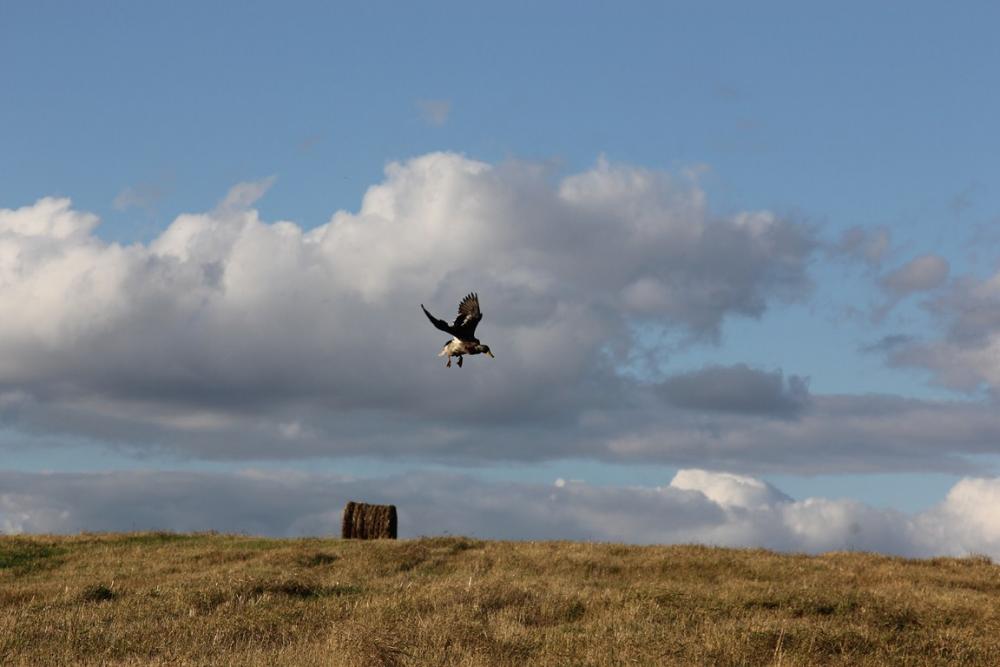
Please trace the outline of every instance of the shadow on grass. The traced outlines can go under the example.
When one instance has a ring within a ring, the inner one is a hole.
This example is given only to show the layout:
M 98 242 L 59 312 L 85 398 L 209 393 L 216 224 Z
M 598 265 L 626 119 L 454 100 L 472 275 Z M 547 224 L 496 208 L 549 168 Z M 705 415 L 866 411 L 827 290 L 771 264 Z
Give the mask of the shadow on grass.
M 92 602 L 96 603 L 109 601 L 119 596 L 112 588 L 103 584 L 97 584 L 86 587 L 80 595 L 80 599 L 85 602 Z

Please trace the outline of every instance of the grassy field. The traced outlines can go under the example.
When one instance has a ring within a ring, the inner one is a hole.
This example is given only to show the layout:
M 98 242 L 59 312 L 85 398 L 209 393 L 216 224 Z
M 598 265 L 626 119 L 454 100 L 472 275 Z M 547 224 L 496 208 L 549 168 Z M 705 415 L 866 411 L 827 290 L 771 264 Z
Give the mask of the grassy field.
M 0 537 L 0 664 L 483 665 L 781 665 L 1000 664 L 1000 569 L 985 558 L 911 560 L 858 553 L 836 553 L 816 557 L 691 546 L 647 547 L 558 542 L 530 543 L 488 542 L 459 538 L 366 542 L 314 539 L 277 540 L 238 536 L 138 533 L 63 537 Z

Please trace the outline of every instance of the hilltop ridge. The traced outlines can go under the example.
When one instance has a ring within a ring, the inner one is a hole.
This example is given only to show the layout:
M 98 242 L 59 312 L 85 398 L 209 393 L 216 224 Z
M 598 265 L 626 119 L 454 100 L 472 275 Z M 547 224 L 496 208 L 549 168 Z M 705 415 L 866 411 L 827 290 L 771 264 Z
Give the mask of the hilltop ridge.
M 317 538 L 279 539 L 213 534 L 133 533 L 0 537 L 0 664 L 508 665 L 811 664 L 874 665 L 917 663 L 984 665 L 1000 664 L 1000 570 L 984 557 L 917 560 L 854 552 L 812 556 L 698 546 L 640 546 L 563 542 L 498 542 L 452 537 L 367 542 Z

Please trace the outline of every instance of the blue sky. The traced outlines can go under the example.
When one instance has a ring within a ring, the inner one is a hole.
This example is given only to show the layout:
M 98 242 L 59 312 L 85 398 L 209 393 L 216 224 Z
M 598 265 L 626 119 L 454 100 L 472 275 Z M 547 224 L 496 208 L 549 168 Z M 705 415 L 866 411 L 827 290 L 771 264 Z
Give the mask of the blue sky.
M 4 104 L 4 199 L 22 201 L 57 192 L 69 194 L 84 208 L 112 215 L 110 203 L 122 188 L 150 182 L 165 190 L 161 216 L 211 205 L 233 182 L 278 174 L 281 179 L 260 209 L 312 226 L 326 221 L 332 208 L 355 208 L 365 187 L 380 176 L 384 162 L 436 150 L 457 150 L 490 161 L 511 157 L 559 162 L 573 168 L 588 166 L 598 154 L 655 168 L 710 164 L 713 201 L 720 210 L 762 207 L 801 212 L 834 225 L 871 224 L 905 225 L 913 244 L 934 239 L 957 198 L 968 192 L 968 219 L 997 202 L 984 181 L 999 140 L 992 130 L 997 104 L 992 65 L 1000 55 L 991 30 L 997 11 L 987 2 L 947 11 L 932 3 L 898 6 L 858 3 L 819 8 L 793 3 L 727 3 L 511 4 L 500 9 L 449 3 L 339 5 L 299 3 L 212 3 L 110 3 L 99 9 L 43 2 L 5 5 L 3 26 L 4 84 L 12 104 Z M 422 123 L 417 100 L 446 100 L 453 108 L 441 128 Z M 124 238 L 146 235 L 120 216 L 106 220 L 102 234 Z
M 100 217 L 80 248 L 133 247 L 190 260 L 165 233 L 185 213 L 221 217 L 228 191 L 243 183 L 253 192 L 237 208 L 265 224 L 292 221 L 303 234 L 325 228 L 337 212 L 372 230 L 362 199 L 377 185 L 398 196 L 394 224 L 414 226 L 424 213 L 398 214 L 410 186 L 431 197 L 444 180 L 488 166 L 506 185 L 453 199 L 464 207 L 503 201 L 501 191 L 528 202 L 548 185 L 554 193 L 575 177 L 638 179 L 657 173 L 657 214 L 670 219 L 674 197 L 703 195 L 707 219 L 735 220 L 747 212 L 766 211 L 786 233 L 804 238 L 788 275 L 767 278 L 727 304 L 652 305 L 645 280 L 608 287 L 608 298 L 646 300 L 622 316 L 599 321 L 600 299 L 582 300 L 568 286 L 535 295 L 525 310 L 556 302 L 590 310 L 577 324 L 594 352 L 626 323 L 653 357 L 613 361 L 636 411 L 681 375 L 692 388 L 713 378 L 775 389 L 775 413 L 747 415 L 745 404 L 714 387 L 719 404 L 647 409 L 636 441 L 683 439 L 681 433 L 759 433 L 761 438 L 796 438 L 782 406 L 801 377 L 824 420 L 814 459 L 753 454 L 777 446 L 769 440 L 728 449 L 622 449 L 626 427 L 583 427 L 614 401 L 582 394 L 552 400 L 559 419 L 522 427 L 512 394 L 471 383 L 458 389 L 505 406 L 506 428 L 481 422 L 498 443 L 518 441 L 509 457 L 451 441 L 469 423 L 397 392 L 405 383 L 387 374 L 388 399 L 375 381 L 387 368 L 373 363 L 371 389 L 337 358 L 355 347 L 319 350 L 265 323 L 289 316 L 338 338 L 347 320 L 313 321 L 313 310 L 284 311 L 273 303 L 296 302 L 304 281 L 234 329 L 192 329 L 144 347 L 165 326 L 143 306 L 113 322 L 118 355 L 78 333 L 111 318 L 113 298 L 76 319 L 76 282 L 54 299 L 60 318 L 44 348 L 44 322 L 0 337 L 0 349 L 28 360 L 0 371 L 0 387 L 13 397 L 0 442 L 9 472 L 296 470 L 378 476 L 458 469 L 490 482 L 545 483 L 557 477 L 616 487 L 665 485 L 679 468 L 705 468 L 764 478 L 796 499 L 818 494 L 913 512 L 938 504 L 958 481 L 975 471 L 995 475 L 994 371 L 983 366 L 1000 326 L 968 319 L 968 303 L 990 313 L 998 298 L 989 281 L 1000 261 L 995 156 L 1000 153 L 994 5 L 739 3 L 357 3 L 39 3 L 0 4 L 0 210 L 33 207 L 42 197 L 69 197 L 72 212 Z M 940 451 L 965 458 L 966 467 L 933 459 L 930 439 L 908 454 L 907 435 L 879 422 L 839 436 L 838 424 L 861 416 L 868 396 L 883 409 L 926 411 L 973 426 L 951 438 L 942 425 Z M 338 372 L 305 381 L 276 362 L 254 373 L 207 366 L 192 353 L 243 355 L 233 333 L 253 331 L 246 353 L 300 344 Z M 415 308 L 421 300 L 442 315 L 469 289 L 480 290 L 490 327 L 490 293 L 522 288 L 496 273 L 471 286 L 440 277 L 412 285 L 413 327 L 432 359 L 439 343 Z M 407 261 L 370 251 L 382 268 L 330 269 L 368 304 L 392 313 L 393 281 L 415 279 Z M 191 423 L 221 424 L 252 409 L 260 423 L 226 436 L 256 442 L 243 451 L 192 435 Z M 524 394 L 551 395 L 545 378 L 608 379 L 581 354 L 553 363 Z M 494 249 L 513 273 L 539 236 L 525 226 L 517 242 L 498 235 Z M 738 263 L 739 253 L 696 246 L 690 276 L 706 276 L 697 265 Z M 365 445 L 387 423 L 414 437 L 405 450 Z M 511 208 L 567 235 L 561 215 L 522 202 Z M 299 450 L 266 445 L 268 430 L 318 438 Z M 729 290 L 770 271 L 777 253 L 726 283 Z M 473 358 L 462 382 L 503 384 Z M 304 267 L 293 262 L 258 274 L 269 286 Z M 851 229 L 857 238 L 886 240 L 872 256 L 847 245 Z M 565 423 L 577 424 L 567 438 L 594 443 L 556 445 L 547 433 Z M 413 381 L 445 370 L 405 356 Z M 499 312 L 495 331 L 536 336 Z M 361 395 L 349 414 L 333 380 Z M 506 211 L 499 203 L 482 218 L 499 230 Z M 404 242 L 383 234 L 371 241 L 399 254 Z M 239 384 L 247 378 L 275 378 L 269 392 Z M 124 420 L 127 411 L 142 383 L 142 410 Z M 163 356 L 142 382 L 136 365 Z M 6 296 L 21 304 L 39 285 Z M 506 345 L 526 369 L 532 356 Z M 476 263 L 452 268 L 475 280 Z M 213 403 L 204 416 L 193 395 Z M 492 344 L 503 365 L 505 340 Z M 385 168 L 402 164 L 397 181 Z M 712 323 L 689 319 L 709 311 Z

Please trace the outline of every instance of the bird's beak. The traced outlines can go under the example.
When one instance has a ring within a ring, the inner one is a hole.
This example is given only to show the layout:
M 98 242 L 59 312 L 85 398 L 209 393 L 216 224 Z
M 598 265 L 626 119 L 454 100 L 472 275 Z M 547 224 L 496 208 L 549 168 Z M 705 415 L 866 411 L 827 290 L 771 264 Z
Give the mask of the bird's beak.
M 491 358 L 495 358 L 495 356 L 492 352 L 492 351 L 487 352 L 487 353 Z

